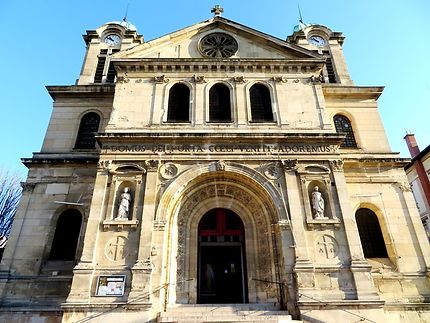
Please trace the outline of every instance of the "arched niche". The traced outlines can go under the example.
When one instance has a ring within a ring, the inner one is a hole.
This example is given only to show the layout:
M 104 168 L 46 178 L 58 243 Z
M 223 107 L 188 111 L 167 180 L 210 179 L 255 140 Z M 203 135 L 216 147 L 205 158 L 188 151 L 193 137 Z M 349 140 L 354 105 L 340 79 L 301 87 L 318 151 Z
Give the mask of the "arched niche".
M 108 178 L 106 183 L 104 201 L 108 201 L 102 207 L 102 211 L 104 215 L 103 227 L 105 231 L 112 227 L 116 230 L 121 230 L 125 227 L 131 227 L 132 229 L 136 229 L 141 215 L 144 195 L 144 184 L 146 169 L 139 165 L 130 163 L 111 164 L 108 173 Z M 118 219 L 118 211 L 121 200 L 121 196 L 124 192 L 124 188 L 128 188 L 128 193 L 130 194 L 129 213 L 127 219 Z
M 332 187 L 331 172 L 327 166 L 318 164 L 301 165 L 297 170 L 299 176 L 306 217 L 306 222 L 309 228 L 331 225 L 335 228 L 340 228 L 340 221 L 335 212 L 335 199 L 337 197 Z M 316 187 L 317 187 L 324 201 L 324 216 L 320 217 L 315 216 L 313 209 L 313 202 L 312 197 Z

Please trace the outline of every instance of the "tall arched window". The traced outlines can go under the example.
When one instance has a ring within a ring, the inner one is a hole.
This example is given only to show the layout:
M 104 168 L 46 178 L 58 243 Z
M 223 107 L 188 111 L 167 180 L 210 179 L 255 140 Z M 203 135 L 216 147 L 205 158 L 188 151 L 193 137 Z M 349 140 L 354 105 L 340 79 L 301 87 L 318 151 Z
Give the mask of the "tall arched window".
M 269 89 L 265 86 L 261 84 L 254 84 L 250 89 L 251 116 L 253 122 L 273 122 L 273 114 L 272 110 L 270 94 Z
M 168 108 L 167 119 L 168 122 L 190 122 L 189 114 L 190 94 L 190 89 L 184 84 L 179 83 L 172 86 L 169 92 Z
M 228 87 L 220 83 L 213 85 L 209 92 L 209 122 L 232 122 L 231 110 L 230 95 L 230 91 Z
M 100 116 L 94 112 L 89 112 L 82 117 L 80 124 L 76 141 L 74 149 L 91 149 L 95 148 L 95 134 L 98 132 L 100 120 Z
M 49 260 L 54 260 L 71 261 L 75 260 L 76 253 L 82 222 L 82 215 L 78 210 L 74 209 L 68 209 L 61 214 L 58 219 L 50 253 Z
M 357 211 L 355 216 L 362 246 L 365 258 L 387 258 L 387 252 L 384 240 L 378 219 L 375 213 L 369 209 L 365 208 L 362 208 Z
M 346 135 L 341 147 L 345 147 L 356 148 L 357 146 L 353 131 L 351 124 L 351 123 L 348 118 L 342 115 L 335 115 L 333 120 L 335 125 L 336 131 L 337 133 Z

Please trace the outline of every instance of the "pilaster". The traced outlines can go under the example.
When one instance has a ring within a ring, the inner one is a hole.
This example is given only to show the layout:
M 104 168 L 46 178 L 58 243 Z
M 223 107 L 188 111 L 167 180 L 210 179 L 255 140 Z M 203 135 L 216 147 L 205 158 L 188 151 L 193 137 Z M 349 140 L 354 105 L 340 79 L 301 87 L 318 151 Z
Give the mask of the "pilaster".
M 342 165 L 337 167 L 332 167 L 334 180 L 336 185 L 340 208 L 348 247 L 351 259 L 351 271 L 353 276 L 358 300 L 376 301 L 380 299 L 373 282 L 371 274 L 371 265 L 365 260 L 358 231 L 356 226 L 355 217 L 351 205 Z
M 140 228 L 140 236 L 138 248 L 138 255 L 135 265 L 131 268 L 132 274 L 131 291 L 129 295 L 129 300 L 135 302 L 148 302 L 150 298 L 150 278 L 152 270 L 151 251 L 151 246 L 152 232 L 155 210 L 157 193 L 156 186 L 157 188 L 158 168 L 158 163 L 153 161 L 147 163 L 147 170 L 144 194 L 144 207 L 142 216 L 142 220 Z
M 96 177 L 92 201 L 84 239 L 84 244 L 81 258 L 73 271 L 74 275 L 70 292 L 66 302 L 69 303 L 87 303 L 90 296 L 91 288 L 91 281 L 94 270 L 94 260 L 97 242 L 100 232 L 100 224 L 103 220 L 104 208 L 107 203 L 106 199 L 107 197 L 106 191 L 108 179 L 108 171 L 105 169 L 99 168 Z

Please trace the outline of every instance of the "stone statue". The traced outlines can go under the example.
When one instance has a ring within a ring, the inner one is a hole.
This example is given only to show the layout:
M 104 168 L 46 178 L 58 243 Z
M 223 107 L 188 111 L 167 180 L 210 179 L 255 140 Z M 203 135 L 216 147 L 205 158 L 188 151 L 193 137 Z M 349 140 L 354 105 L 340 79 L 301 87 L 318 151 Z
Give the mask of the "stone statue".
M 312 200 L 311 202 L 313 211 L 313 215 L 315 219 L 322 218 L 324 218 L 324 200 L 322 195 L 319 191 L 319 187 L 315 185 L 313 193 L 312 194 Z
M 125 187 L 122 194 L 120 195 L 118 211 L 117 216 L 115 219 L 121 221 L 130 219 L 129 218 L 131 200 L 131 195 L 129 192 L 129 187 Z

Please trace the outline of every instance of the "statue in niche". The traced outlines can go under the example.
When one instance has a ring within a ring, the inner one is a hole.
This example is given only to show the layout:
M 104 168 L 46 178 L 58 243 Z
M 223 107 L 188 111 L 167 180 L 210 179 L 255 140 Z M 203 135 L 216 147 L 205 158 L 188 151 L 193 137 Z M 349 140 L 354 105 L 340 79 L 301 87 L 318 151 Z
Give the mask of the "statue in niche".
M 324 208 L 325 206 L 324 199 L 321 193 L 318 186 L 314 186 L 314 190 L 312 193 L 311 205 L 312 204 L 313 215 L 315 219 L 323 219 L 325 218 L 324 213 Z
M 129 187 L 125 187 L 122 194 L 120 195 L 119 204 L 117 215 L 115 219 L 117 221 L 122 221 L 127 220 L 129 219 L 131 200 L 131 195 L 129 192 Z

